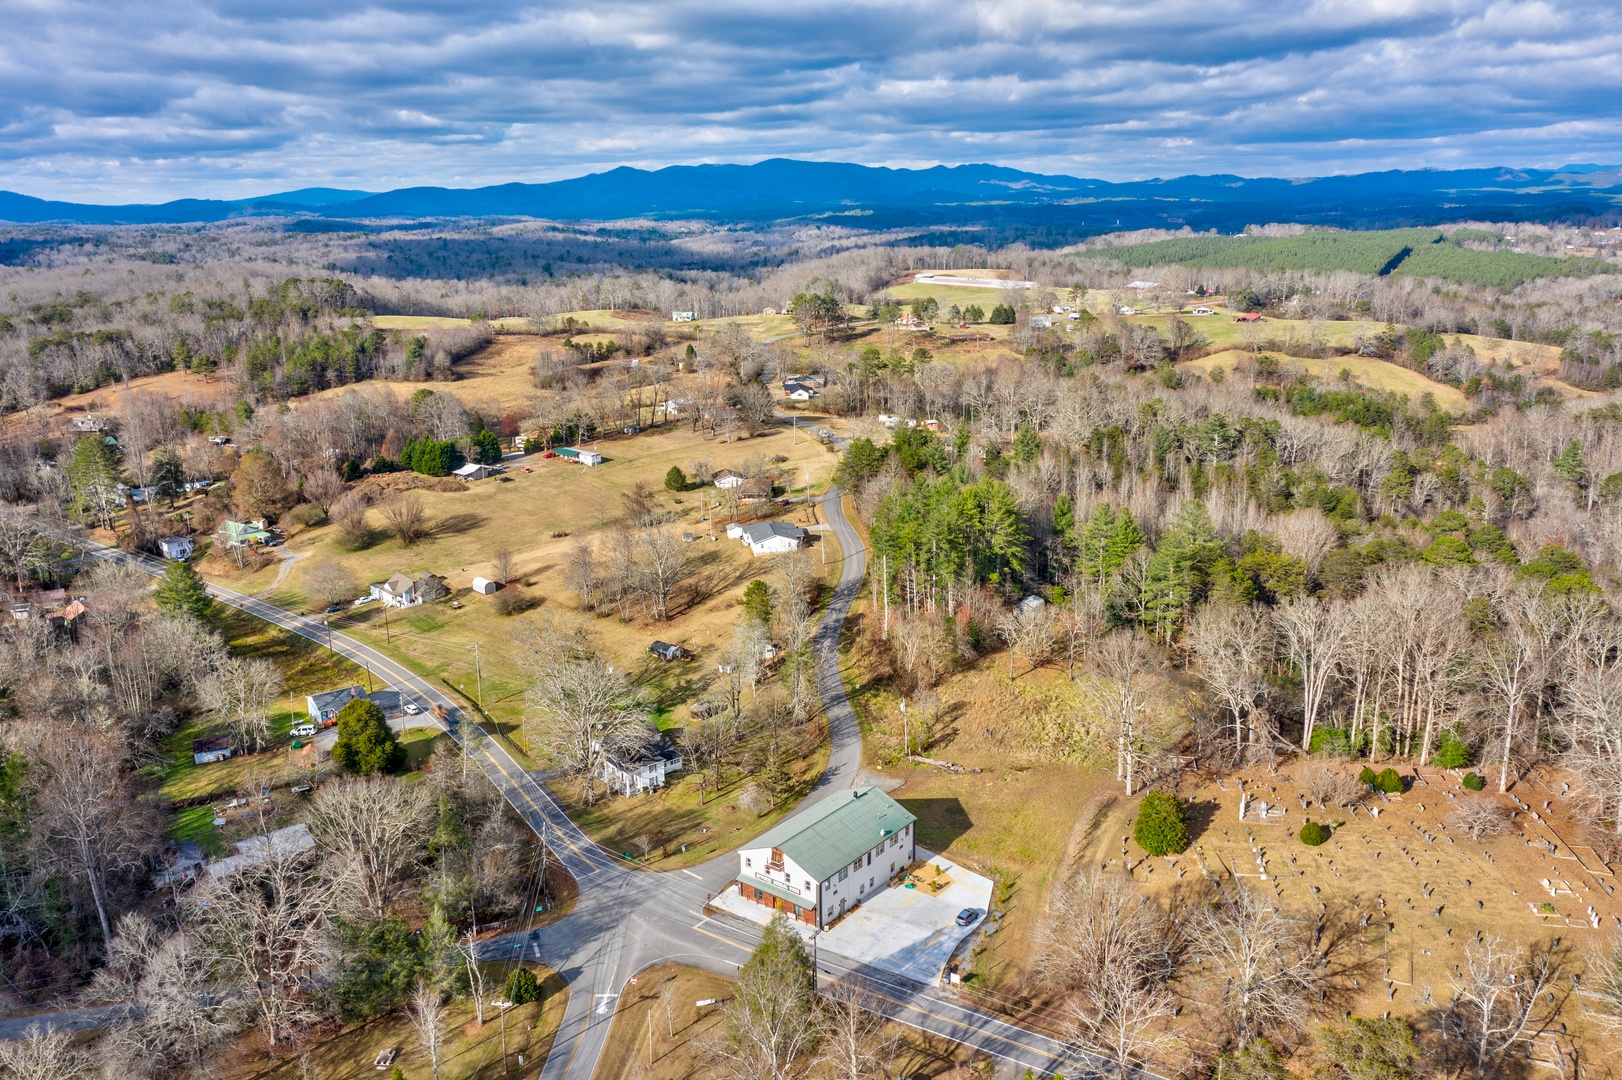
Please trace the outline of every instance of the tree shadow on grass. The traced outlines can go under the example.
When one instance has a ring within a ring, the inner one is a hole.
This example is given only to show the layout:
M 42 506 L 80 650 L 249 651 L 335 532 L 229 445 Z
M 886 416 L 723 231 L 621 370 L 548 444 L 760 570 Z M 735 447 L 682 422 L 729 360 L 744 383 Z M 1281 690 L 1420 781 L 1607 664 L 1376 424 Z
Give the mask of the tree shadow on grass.
M 466 512 L 447 515 L 437 520 L 429 531 L 429 536 L 436 539 L 466 533 L 483 526 L 488 519 L 482 515 Z

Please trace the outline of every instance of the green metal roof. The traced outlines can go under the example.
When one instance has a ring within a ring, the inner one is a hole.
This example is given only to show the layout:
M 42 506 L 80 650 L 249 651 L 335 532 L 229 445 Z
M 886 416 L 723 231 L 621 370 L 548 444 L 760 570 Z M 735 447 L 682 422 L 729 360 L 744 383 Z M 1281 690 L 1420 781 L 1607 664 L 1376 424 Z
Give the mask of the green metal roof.
M 751 844 L 751 848 L 776 847 L 819 882 L 826 879 L 917 819 L 877 787 L 863 786 L 831 795 L 812 807 L 786 819 Z

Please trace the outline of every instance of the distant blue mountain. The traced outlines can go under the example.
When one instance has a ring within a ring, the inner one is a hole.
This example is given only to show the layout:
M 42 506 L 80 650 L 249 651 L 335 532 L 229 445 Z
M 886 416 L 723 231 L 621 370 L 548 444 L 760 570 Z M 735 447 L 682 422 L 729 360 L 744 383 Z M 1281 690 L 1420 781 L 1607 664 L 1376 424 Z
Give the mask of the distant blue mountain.
M 153 205 L 106 206 L 47 201 L 0 191 L 0 220 L 23 223 L 150 224 L 217 221 L 246 217 L 291 217 L 313 231 L 348 227 L 348 223 L 416 219 L 526 217 L 565 221 L 605 221 L 629 218 L 698 219 L 737 223 L 826 218 L 870 228 L 928 225 L 1014 234 L 1061 236 L 1149 226 L 1234 230 L 1252 222 L 1295 221 L 1364 228 L 1465 219 L 1524 220 L 1614 218 L 1622 206 L 1622 167 L 1575 164 L 1556 170 L 1506 168 L 1398 171 L 1296 179 L 1208 175 L 1118 183 L 975 164 L 912 170 L 772 158 L 752 165 L 674 166 L 652 171 L 624 167 L 561 181 L 464 189 L 417 187 L 381 192 L 310 188 L 239 200 L 183 200 Z

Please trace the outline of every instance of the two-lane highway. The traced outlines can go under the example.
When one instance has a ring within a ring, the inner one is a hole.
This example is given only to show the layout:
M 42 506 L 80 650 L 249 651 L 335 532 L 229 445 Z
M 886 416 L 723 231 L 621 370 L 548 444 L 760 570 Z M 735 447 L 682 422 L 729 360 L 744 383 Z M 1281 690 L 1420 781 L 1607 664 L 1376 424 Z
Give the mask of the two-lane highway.
M 576 906 L 566 917 L 536 932 L 513 934 L 484 943 L 483 954 L 494 960 L 525 956 L 558 971 L 570 989 L 561 1029 L 539 1074 L 542 1080 L 591 1080 L 620 996 L 632 975 L 657 963 L 678 962 L 733 975 L 759 940 L 759 928 L 730 918 L 706 916 L 706 901 L 735 877 L 736 856 L 728 853 L 694 869 L 655 873 L 637 870 L 590 841 L 541 782 L 523 768 L 445 693 L 382 653 L 340 632 L 249 595 L 211 584 L 208 592 L 218 600 L 324 646 L 366 668 L 396 689 L 443 710 L 451 736 L 465 740 L 468 753 L 580 886 Z M 933 988 L 820 951 L 820 978 L 860 980 L 878 1011 L 899 1022 L 979 1049 L 1045 1076 L 1061 1070 L 1071 1078 L 1107 1072 L 1100 1059 L 1071 1050 L 1058 1041 L 962 1003 Z M 866 549 L 843 513 L 838 489 L 831 489 L 819 500 L 827 523 L 843 549 L 840 576 L 814 639 L 818 687 L 829 732 L 830 758 L 827 771 L 807 797 L 808 804 L 855 783 L 861 764 L 861 733 L 841 675 L 839 643 L 848 613 L 861 588 L 866 566 Z M 63 536 L 94 557 L 119 561 L 159 576 L 165 564 L 87 541 Z

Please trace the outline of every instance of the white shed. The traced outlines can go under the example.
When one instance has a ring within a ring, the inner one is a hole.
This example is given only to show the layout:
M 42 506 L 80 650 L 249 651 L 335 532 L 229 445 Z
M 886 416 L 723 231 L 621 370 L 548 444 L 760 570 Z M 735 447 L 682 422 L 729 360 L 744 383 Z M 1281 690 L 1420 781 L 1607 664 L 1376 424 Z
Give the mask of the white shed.
M 493 594 L 498 591 L 501 587 L 498 583 L 483 577 L 474 577 L 472 581 L 472 587 L 475 592 L 485 595 Z

